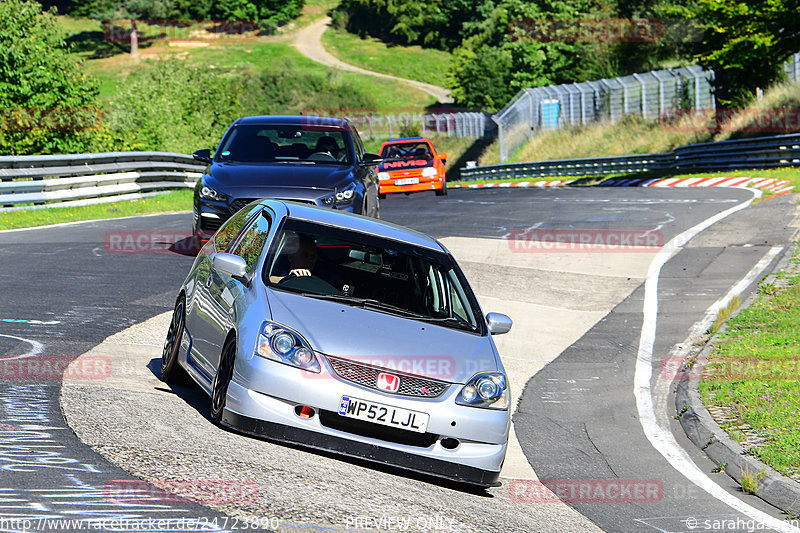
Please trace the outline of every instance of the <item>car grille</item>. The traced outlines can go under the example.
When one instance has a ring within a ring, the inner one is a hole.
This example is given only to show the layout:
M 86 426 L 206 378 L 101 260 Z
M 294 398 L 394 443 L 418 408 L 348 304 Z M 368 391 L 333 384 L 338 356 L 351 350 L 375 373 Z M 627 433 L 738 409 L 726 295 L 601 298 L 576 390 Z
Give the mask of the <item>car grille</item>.
M 437 439 L 437 435 L 430 433 L 419 433 L 354 419 L 342 416 L 331 411 L 319 410 L 319 420 L 322 425 L 333 429 L 365 437 L 403 445 L 427 448 L 433 445 Z
M 240 198 L 238 199 L 234 199 L 231 204 L 231 209 L 233 212 L 237 212 L 258 198 Z
M 327 357 L 336 375 L 344 380 L 369 388 L 386 392 L 377 388 L 377 376 L 382 372 L 387 372 L 400 377 L 400 386 L 395 394 L 407 396 L 433 398 L 441 395 L 448 388 L 449 383 L 422 378 L 389 370 L 385 370 L 343 359 Z
M 222 219 L 205 217 L 201 217 L 200 224 L 200 229 L 210 232 L 216 232 L 221 226 L 225 222 Z

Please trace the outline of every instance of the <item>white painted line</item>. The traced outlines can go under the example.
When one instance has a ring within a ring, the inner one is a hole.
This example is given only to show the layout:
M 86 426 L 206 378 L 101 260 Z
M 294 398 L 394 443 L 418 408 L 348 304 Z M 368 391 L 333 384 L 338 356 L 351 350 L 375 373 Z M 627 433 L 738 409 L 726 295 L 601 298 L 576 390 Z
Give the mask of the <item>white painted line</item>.
M 100 222 L 108 221 L 125 220 L 137 218 L 145 218 L 166 215 L 174 215 L 190 213 L 191 209 L 186 211 L 170 212 L 157 213 L 142 215 L 138 215 L 122 217 L 116 217 L 69 222 L 53 224 L 41 226 L 37 226 L 22 228 L 0 230 L 0 235 L 8 233 L 30 231 L 53 228 Z
M 37 320 L 19 319 L 15 319 L 1 318 L 0 322 L 11 323 L 22 323 L 40 325 L 56 325 L 62 323 L 59 321 L 45 321 Z
M 772 261 L 784 248 L 783 246 L 773 246 L 751 270 L 748 274 L 735 285 L 730 290 L 727 294 L 716 301 L 707 310 L 705 316 L 692 327 L 686 344 L 690 344 L 708 330 L 716 319 L 720 311 L 728 306 L 734 297 L 741 295 L 744 291 L 768 266 Z
M 10 338 L 15 340 L 29 344 L 31 347 L 30 351 L 25 354 L 12 357 L 4 358 L 0 358 L 0 360 L 5 361 L 21 359 L 31 357 L 38 355 L 42 353 L 44 348 L 44 345 L 36 341 L 19 337 L 4 334 L 0 334 L 0 337 Z
M 775 518 L 753 507 L 730 494 L 714 482 L 694 463 L 685 450 L 681 448 L 668 428 L 660 425 L 654 409 L 651 388 L 653 348 L 655 342 L 658 308 L 658 285 L 661 268 L 674 254 L 692 238 L 708 227 L 734 213 L 749 206 L 756 197 L 760 196 L 760 191 L 752 191 L 753 198 L 709 218 L 680 234 L 668 242 L 655 258 L 651 264 L 645 284 L 645 291 L 643 309 L 643 323 L 635 368 L 634 391 L 641 425 L 646 436 L 653 446 L 673 467 L 690 481 L 718 500 L 761 524 L 782 532 L 796 532 L 800 530 L 785 522 Z

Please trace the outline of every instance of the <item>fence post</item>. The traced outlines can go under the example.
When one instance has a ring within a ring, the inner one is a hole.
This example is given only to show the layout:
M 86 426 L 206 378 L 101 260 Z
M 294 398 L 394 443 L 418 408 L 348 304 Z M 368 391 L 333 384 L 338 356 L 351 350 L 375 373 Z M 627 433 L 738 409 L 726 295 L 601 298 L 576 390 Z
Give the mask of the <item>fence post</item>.
M 640 84 L 641 88 L 641 102 L 642 118 L 647 120 L 647 109 L 646 90 L 646 86 L 644 81 L 638 74 L 634 73 L 633 76 Z
M 506 158 L 505 154 L 504 145 L 504 130 L 503 126 L 500 121 L 496 116 L 497 115 L 492 115 L 492 119 L 495 123 L 498 129 L 498 139 L 499 159 L 501 164 L 505 162 L 507 158 Z

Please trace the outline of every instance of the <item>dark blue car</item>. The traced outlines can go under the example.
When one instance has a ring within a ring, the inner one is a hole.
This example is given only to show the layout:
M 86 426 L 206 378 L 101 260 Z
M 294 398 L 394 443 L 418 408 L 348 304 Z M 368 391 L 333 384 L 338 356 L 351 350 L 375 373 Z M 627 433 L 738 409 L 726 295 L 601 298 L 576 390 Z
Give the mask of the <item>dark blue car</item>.
M 240 209 L 254 200 L 264 198 L 291 200 L 379 218 L 378 180 L 376 166 L 381 161 L 377 155 L 367 153 L 355 127 L 345 119 L 303 116 L 256 116 L 237 119 L 227 131 L 212 158 L 210 149 L 194 152 L 195 159 L 209 164 L 194 190 L 194 234 L 205 241 L 229 218 Z

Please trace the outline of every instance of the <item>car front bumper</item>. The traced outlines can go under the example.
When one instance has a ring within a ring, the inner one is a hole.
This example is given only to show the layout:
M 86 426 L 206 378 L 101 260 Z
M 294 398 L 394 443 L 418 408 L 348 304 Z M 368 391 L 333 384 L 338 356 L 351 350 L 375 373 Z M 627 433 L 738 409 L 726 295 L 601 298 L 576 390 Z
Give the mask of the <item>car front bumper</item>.
M 399 185 L 394 185 L 395 179 L 384 180 L 380 182 L 379 191 L 381 194 L 400 193 L 439 190 L 444 186 L 444 179 L 439 177 L 435 178 L 420 178 L 420 182 L 415 184 Z
M 356 385 L 333 376 L 325 362 L 320 374 L 309 374 L 292 367 L 254 356 L 242 364 L 238 360 L 234 378 L 229 387 L 223 424 L 245 433 L 362 458 L 460 482 L 484 486 L 497 486 L 506 451 L 510 424 L 508 411 L 482 409 L 455 404 L 455 396 L 460 392 L 461 385 L 451 385 L 439 398 L 427 399 L 411 398 L 383 393 Z M 401 430 L 392 430 L 423 441 L 411 443 L 382 439 L 385 426 L 364 422 L 356 422 L 375 429 L 374 434 L 358 434 L 330 421 L 352 422 L 351 418 L 342 417 L 336 413 L 343 395 L 364 400 L 427 413 L 429 417 L 427 432 L 422 434 Z M 296 406 L 308 406 L 315 410 L 314 416 L 302 419 L 296 412 Z M 452 446 L 453 438 L 459 445 L 451 449 L 443 444 Z

